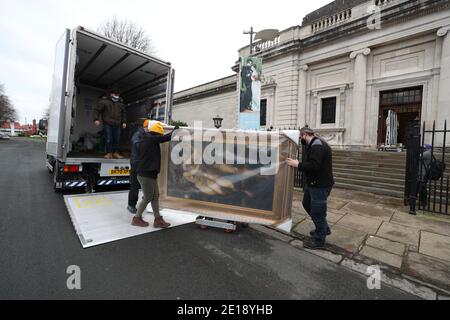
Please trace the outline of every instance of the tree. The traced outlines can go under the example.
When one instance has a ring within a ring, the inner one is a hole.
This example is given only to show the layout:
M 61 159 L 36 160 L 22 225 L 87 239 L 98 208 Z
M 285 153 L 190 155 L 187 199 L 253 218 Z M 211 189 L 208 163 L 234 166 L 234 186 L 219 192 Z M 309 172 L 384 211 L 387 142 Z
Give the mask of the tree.
M 187 127 L 188 127 L 188 124 L 187 123 L 182 121 L 172 120 L 170 123 L 171 126 Z
M 98 32 L 109 38 L 117 41 L 143 52 L 150 53 L 154 53 L 155 49 L 150 38 L 148 36 L 144 28 L 136 24 L 130 20 L 121 20 L 116 17 L 118 16 L 114 16 L 103 23 L 102 23 L 98 29 Z
M 16 120 L 17 116 L 17 113 L 12 104 L 10 98 L 6 94 L 5 89 L 3 84 L 0 84 L 0 121 L 5 121 L 9 120 L 12 121 Z

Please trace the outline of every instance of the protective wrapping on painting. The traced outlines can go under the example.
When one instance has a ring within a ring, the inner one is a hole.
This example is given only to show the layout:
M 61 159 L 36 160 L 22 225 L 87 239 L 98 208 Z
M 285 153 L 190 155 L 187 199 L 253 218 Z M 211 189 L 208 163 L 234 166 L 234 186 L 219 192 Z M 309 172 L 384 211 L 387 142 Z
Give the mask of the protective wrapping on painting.
M 162 205 L 168 208 L 179 209 L 196 212 L 204 216 L 228 220 L 272 225 L 280 223 L 290 218 L 293 186 L 293 169 L 284 164 L 287 157 L 295 157 L 297 145 L 281 132 L 265 132 L 228 130 L 180 129 L 174 134 L 172 142 L 164 147 L 163 153 L 161 179 L 160 183 L 161 187 Z

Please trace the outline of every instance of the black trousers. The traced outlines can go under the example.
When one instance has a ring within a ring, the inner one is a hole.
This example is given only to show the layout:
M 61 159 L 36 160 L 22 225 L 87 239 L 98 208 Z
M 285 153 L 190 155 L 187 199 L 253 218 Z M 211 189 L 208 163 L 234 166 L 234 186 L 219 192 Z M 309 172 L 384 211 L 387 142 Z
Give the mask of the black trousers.
M 316 228 L 314 238 L 315 241 L 320 244 L 324 244 L 327 233 L 330 229 L 326 219 L 327 215 L 327 204 L 328 198 L 331 192 L 332 187 L 324 188 L 320 188 L 307 186 L 304 191 L 303 206 L 306 211 L 310 216 Z
M 128 205 L 134 207 L 136 207 L 138 200 L 139 195 L 139 191 L 141 187 L 139 182 L 137 178 L 137 174 L 136 169 L 132 166 L 130 174 L 130 187 L 128 199 Z

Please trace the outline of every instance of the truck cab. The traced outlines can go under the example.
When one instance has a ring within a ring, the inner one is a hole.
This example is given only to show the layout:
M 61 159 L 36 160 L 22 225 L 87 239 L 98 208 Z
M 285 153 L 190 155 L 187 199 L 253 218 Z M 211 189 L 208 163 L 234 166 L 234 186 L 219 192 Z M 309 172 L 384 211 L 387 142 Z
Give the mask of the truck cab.
M 164 101 L 163 121 L 169 123 L 173 92 L 174 71 L 170 63 L 112 40 L 81 27 L 71 30 L 66 30 L 58 42 L 56 47 L 49 115 L 46 152 L 47 156 L 47 167 L 54 179 L 54 187 L 56 191 L 62 191 L 83 188 L 88 192 L 92 192 L 99 186 L 125 185 L 129 183 L 131 142 L 131 137 L 151 114 L 156 101 Z M 105 135 L 102 126 L 95 126 L 93 113 L 96 103 L 113 88 L 119 91 L 126 106 L 127 128 L 122 130 L 119 148 L 125 159 L 104 159 L 105 151 Z

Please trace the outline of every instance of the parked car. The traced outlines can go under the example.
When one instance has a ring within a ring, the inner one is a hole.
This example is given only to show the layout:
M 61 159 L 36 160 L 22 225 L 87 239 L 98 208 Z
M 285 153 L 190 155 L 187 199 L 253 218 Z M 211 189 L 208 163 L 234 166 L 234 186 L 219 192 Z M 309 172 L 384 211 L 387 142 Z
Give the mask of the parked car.
M 10 138 L 10 136 L 5 133 L 0 133 L 0 140 L 9 140 Z

